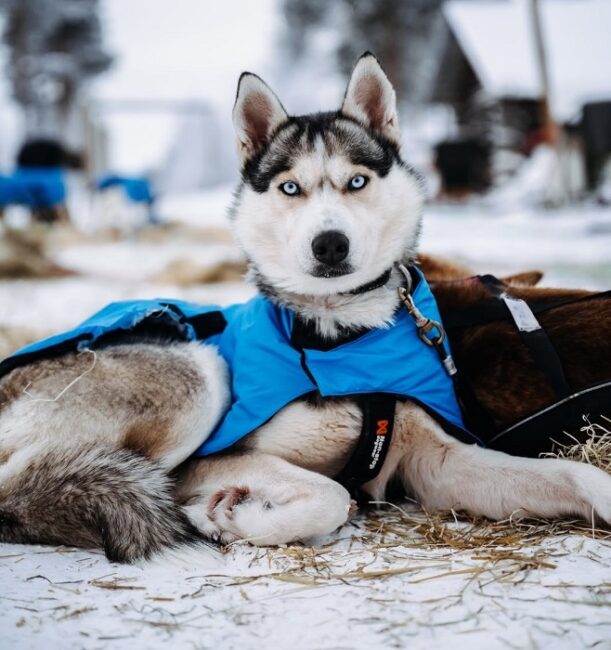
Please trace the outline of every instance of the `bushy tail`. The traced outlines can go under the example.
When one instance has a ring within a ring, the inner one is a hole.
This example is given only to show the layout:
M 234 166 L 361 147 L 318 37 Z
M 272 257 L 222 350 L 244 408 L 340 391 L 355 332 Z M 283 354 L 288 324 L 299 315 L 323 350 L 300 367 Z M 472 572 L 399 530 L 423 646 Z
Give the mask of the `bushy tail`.
M 172 497 L 170 480 L 158 465 L 129 451 L 103 448 L 98 445 L 79 449 L 51 450 L 40 453 L 21 465 L 18 472 L 0 483 L 0 542 L 62 544 L 89 548 L 102 546 L 109 560 L 119 562 L 130 562 L 151 557 L 154 553 L 179 544 L 190 544 L 201 540 L 201 535 Z

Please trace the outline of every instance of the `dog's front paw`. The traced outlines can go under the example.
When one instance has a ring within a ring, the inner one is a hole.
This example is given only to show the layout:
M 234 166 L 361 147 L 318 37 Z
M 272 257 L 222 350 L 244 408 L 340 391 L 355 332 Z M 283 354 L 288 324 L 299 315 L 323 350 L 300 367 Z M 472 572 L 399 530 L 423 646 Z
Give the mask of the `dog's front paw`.
M 207 518 L 222 532 L 222 539 L 229 537 L 246 541 L 256 545 L 275 545 L 294 542 L 329 534 L 345 523 L 351 513 L 353 507 L 348 492 L 338 484 L 329 482 L 325 490 L 313 490 L 307 484 L 291 488 L 269 485 L 264 488 L 252 489 L 233 487 L 220 490 L 211 497 L 208 506 Z
M 214 493 L 211 497 L 202 495 L 192 499 L 184 509 L 190 520 L 207 539 L 222 544 L 227 544 L 239 540 L 240 536 L 228 529 L 225 522 L 232 514 L 233 510 L 244 496 L 243 492 L 239 493 L 236 488 L 235 494 L 230 490 L 225 490 Z
M 347 491 L 336 482 L 325 479 L 319 483 L 304 483 L 296 485 L 280 485 L 271 483 L 262 487 L 227 486 L 212 493 L 202 494 L 190 500 L 185 509 L 189 517 L 202 533 L 211 539 L 224 543 L 243 541 L 258 545 L 275 545 L 317 538 L 331 533 L 344 524 L 356 508 Z

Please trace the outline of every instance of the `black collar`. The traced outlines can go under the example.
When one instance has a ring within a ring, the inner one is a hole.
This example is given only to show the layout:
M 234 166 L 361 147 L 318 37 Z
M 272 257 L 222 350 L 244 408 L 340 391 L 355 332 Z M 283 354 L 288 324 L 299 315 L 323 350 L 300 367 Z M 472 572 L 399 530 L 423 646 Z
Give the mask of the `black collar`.
M 295 348 L 300 349 L 306 348 L 324 351 L 328 351 L 340 345 L 354 340 L 358 338 L 369 330 L 366 328 L 341 328 L 337 336 L 332 339 L 323 338 L 317 331 L 314 320 L 304 320 L 296 312 L 295 315 L 291 339 L 291 343 Z M 343 293 L 346 295 L 359 295 L 374 290 L 383 286 L 387 283 L 391 276 L 392 268 L 390 268 L 377 278 L 351 291 Z
M 353 295 L 357 295 L 365 293 L 379 288 L 385 285 L 389 280 L 392 272 L 392 268 L 389 268 L 377 278 L 352 290 L 346 293 Z
M 309 349 L 328 351 L 338 346 L 355 340 L 369 331 L 369 328 L 340 328 L 337 336 L 332 339 L 323 338 L 317 331 L 314 320 L 305 320 L 295 311 L 292 333 L 290 341 L 292 346 L 298 350 Z M 344 295 L 358 295 L 378 288 L 387 283 L 393 269 L 390 269 L 376 279 L 352 291 L 344 293 Z M 412 290 L 419 284 L 420 277 L 410 264 L 409 269 L 412 280 Z M 397 300 L 397 309 L 401 309 L 401 302 Z

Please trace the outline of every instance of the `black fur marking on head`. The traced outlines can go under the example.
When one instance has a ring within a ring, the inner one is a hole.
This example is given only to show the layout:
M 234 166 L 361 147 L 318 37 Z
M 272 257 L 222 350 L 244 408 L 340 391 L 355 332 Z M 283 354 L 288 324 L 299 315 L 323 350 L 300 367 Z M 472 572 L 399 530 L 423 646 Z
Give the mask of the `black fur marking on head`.
M 339 112 L 328 112 L 308 115 L 291 117 L 277 129 L 267 144 L 254 156 L 245 162 L 242 171 L 242 181 L 260 194 L 266 192 L 274 178 L 279 174 L 290 169 L 301 155 L 312 151 L 317 138 L 321 138 L 328 152 L 346 156 L 355 165 L 365 166 L 381 177 L 387 176 L 394 163 L 404 166 L 397 145 L 378 133 L 366 127 L 359 122 Z
M 304 132 L 303 127 L 293 118 L 289 118 L 289 120 L 280 126 L 272 136 L 269 142 L 256 155 L 245 162 L 242 171 L 242 181 L 249 185 L 258 193 L 263 193 L 267 191 L 272 180 L 279 174 L 290 169 L 295 159 L 295 153 L 299 150 L 301 138 Z
M 403 164 L 397 145 L 380 134 L 364 126 L 359 122 L 350 117 L 339 113 L 339 117 L 332 132 L 338 139 L 344 151 L 354 165 L 362 165 L 373 171 L 382 178 L 388 174 L 393 164 Z M 361 137 L 355 139 L 353 134 L 348 129 L 355 126 L 363 132 Z

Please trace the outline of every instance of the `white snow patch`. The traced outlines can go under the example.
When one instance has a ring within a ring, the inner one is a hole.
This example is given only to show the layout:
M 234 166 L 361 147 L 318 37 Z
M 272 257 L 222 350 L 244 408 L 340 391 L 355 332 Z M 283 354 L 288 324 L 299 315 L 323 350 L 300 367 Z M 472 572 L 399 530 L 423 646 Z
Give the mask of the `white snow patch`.
M 3 647 L 62 649 L 112 648 L 133 650 L 161 647 L 330 649 L 408 647 L 413 650 L 450 647 L 456 650 L 554 647 L 559 650 L 586 647 L 605 648 L 611 634 L 608 585 L 611 578 L 611 551 L 608 543 L 570 536 L 553 539 L 522 554 L 526 557 L 545 554 L 550 567 L 517 571 L 513 561 L 490 563 L 473 551 L 453 551 L 447 547 L 422 549 L 398 546 L 382 554 L 359 542 L 365 519 L 360 517 L 326 541 L 337 542 L 324 550 L 302 551 L 303 565 L 291 549 L 261 549 L 233 545 L 217 567 L 210 568 L 208 555 L 191 555 L 189 568 L 177 568 L 175 564 L 142 567 L 109 564 L 101 554 L 77 550 L 3 545 L 0 549 L 0 566 L 3 588 L 0 598 L 0 640 Z M 398 575 L 358 578 L 353 572 L 370 574 L 391 569 Z

